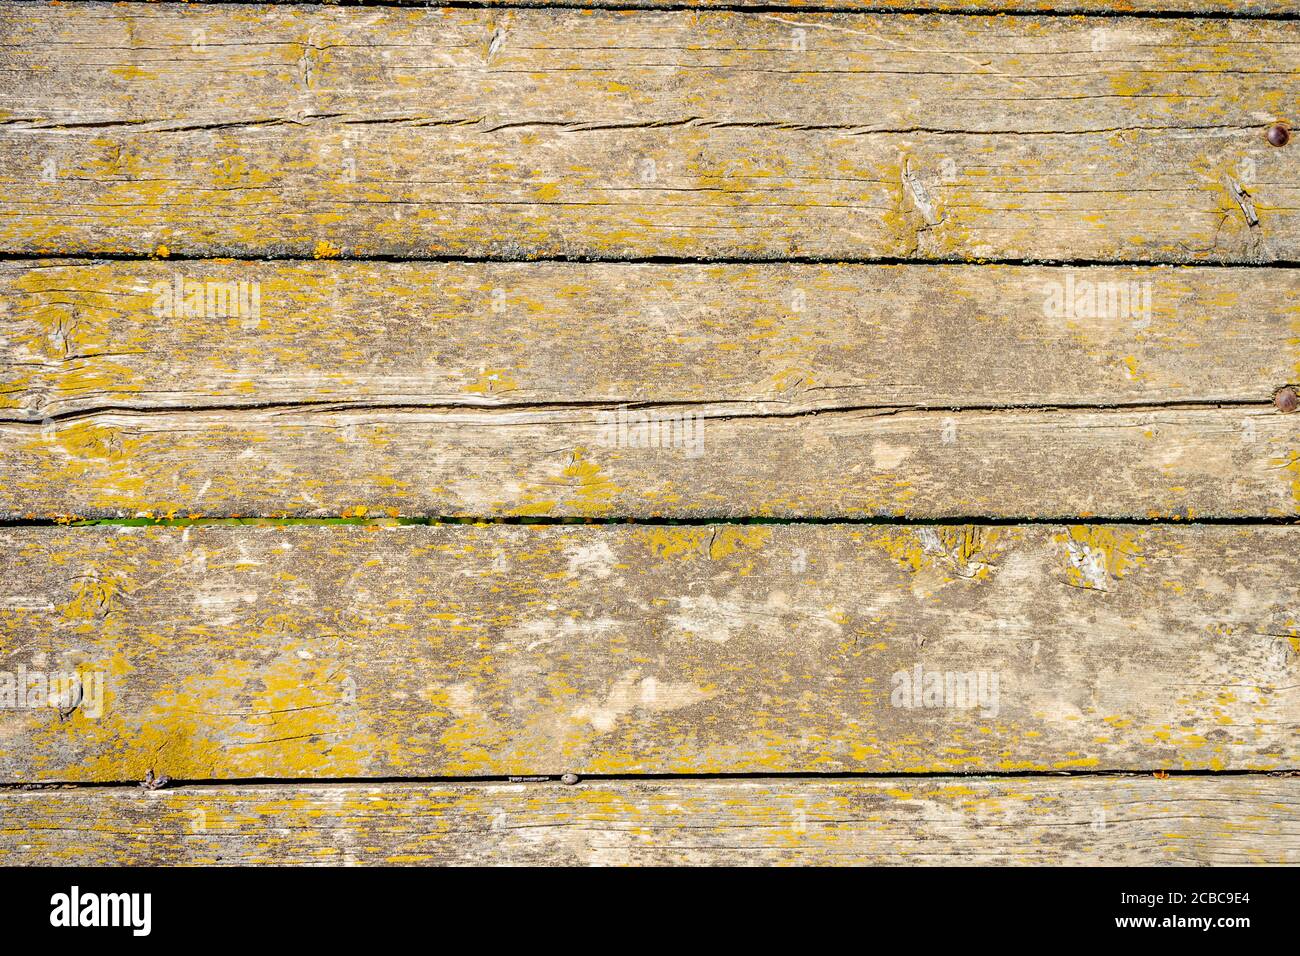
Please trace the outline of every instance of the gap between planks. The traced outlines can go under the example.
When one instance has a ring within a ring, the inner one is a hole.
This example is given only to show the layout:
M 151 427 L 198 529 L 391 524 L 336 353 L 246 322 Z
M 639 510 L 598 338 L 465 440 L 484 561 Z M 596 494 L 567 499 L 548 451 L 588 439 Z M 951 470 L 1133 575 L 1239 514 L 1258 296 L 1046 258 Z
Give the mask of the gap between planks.
M 842 256 L 783 254 L 746 256 L 722 255 L 631 255 L 573 254 L 540 251 L 534 254 L 514 250 L 508 253 L 486 252 L 479 254 L 435 253 L 351 253 L 343 250 L 311 257 L 289 252 L 246 253 L 225 255 L 169 251 L 164 258 L 155 252 L 134 252 L 106 248 L 72 254 L 0 249 L 0 263 L 39 263 L 49 266 L 89 266 L 112 263 L 191 264 L 255 264 L 318 265 L 329 263 L 511 265 L 574 264 L 620 266 L 848 266 L 976 267 L 1154 269 L 1276 270 L 1290 273 L 1300 267 L 1300 259 L 1276 259 L 1251 261 L 1193 262 L 1151 259 L 1092 259 L 1084 257 L 1013 257 L 949 255 L 923 259 L 886 255 Z M 4 2 L 35 2 L 39 0 L 0 0 Z
M 736 527 L 790 526 L 941 527 L 991 528 L 1024 526 L 1060 526 L 1064 525 L 1158 527 L 1259 527 L 1300 525 L 1300 516 L 1222 517 L 1211 516 L 1181 519 L 1175 517 L 1133 518 L 1070 516 L 1063 518 L 1027 517 L 1000 517 L 957 514 L 943 517 L 874 517 L 844 518 L 808 516 L 768 517 L 748 515 L 672 518 L 653 516 L 576 517 L 518 516 L 404 516 L 373 518 L 341 517 L 281 517 L 253 515 L 230 517 L 158 518 L 149 517 L 86 519 L 58 518 L 0 519 L 0 528 L 111 528 L 314 527 L 360 527 L 376 529 L 412 526 L 435 527 L 484 527 L 488 526 L 549 527 Z
M 512 785 L 571 786 L 579 784 L 648 783 L 706 784 L 716 782 L 783 782 L 858 781 L 864 783 L 886 781 L 925 781 L 963 783 L 986 781 L 1049 780 L 1121 780 L 1168 779 L 1207 780 L 1232 778 L 1289 779 L 1300 777 L 1300 770 L 1150 770 L 1118 771 L 983 771 L 964 773 L 959 771 L 839 772 L 745 772 L 583 774 L 573 783 L 565 782 L 560 774 L 482 775 L 447 775 L 364 777 L 329 776 L 314 778 L 275 777 L 167 779 L 166 783 L 153 789 L 160 790 L 338 786 L 347 787 L 421 786 L 442 784 L 474 786 Z M 82 790 L 129 790 L 149 789 L 136 780 L 79 781 L 75 780 L 0 781 L 0 793 Z

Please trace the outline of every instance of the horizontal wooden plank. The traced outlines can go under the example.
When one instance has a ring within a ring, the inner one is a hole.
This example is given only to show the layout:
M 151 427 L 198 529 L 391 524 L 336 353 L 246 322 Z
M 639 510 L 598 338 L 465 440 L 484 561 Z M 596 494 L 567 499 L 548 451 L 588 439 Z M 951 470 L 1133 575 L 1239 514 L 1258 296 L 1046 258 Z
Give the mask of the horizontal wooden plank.
M 0 531 L 0 651 L 10 687 L 76 669 L 80 683 L 27 698 L 41 707 L 0 707 L 0 780 L 131 781 L 152 770 L 179 779 L 623 773 L 1297 769 L 1300 641 L 1293 528 L 1204 526 L 937 527 L 805 526 L 498 526 L 16 528 Z
M 566 788 L 559 784 L 491 784 L 282 786 L 190 788 L 149 792 L 127 789 L 0 792 L 0 855 L 10 865 L 358 865 L 362 864 L 525 865 L 1292 865 L 1300 863 L 1300 791 L 1294 778 L 1068 778 L 793 781 L 589 782 Z
M 1012 405 L 1115 405 L 1169 402 L 1266 402 L 1278 386 L 1300 379 L 1300 271 L 1217 267 L 1077 268 L 940 265 L 697 265 L 198 261 L 194 262 L 0 262 L 0 410 L 0 417 L 26 421 L 103 409 L 207 409 L 317 402 L 343 406 L 523 406 L 558 403 L 741 402 L 776 413 L 869 406 L 943 408 Z
M 1278 269 L 937 266 L 690 266 L 542 263 L 11 263 L 0 266 L 0 300 L 5 306 L 0 432 L 9 443 L 0 465 L 0 512 L 9 517 L 348 513 L 591 516 L 777 516 L 1230 517 L 1296 514 L 1297 419 L 1267 405 L 1274 388 L 1300 377 L 1296 273 Z M 1085 288 L 1134 290 L 1127 314 L 1109 312 L 1078 297 Z M 1054 305 L 1079 298 L 1074 314 Z
M 1005 12 L 1044 14 L 1106 14 L 1118 16 L 1134 13 L 1197 13 L 1209 16 L 1265 16 L 1295 13 L 1295 0 L 928 0 L 923 4 L 910 0 L 783 0 L 780 4 L 754 3 L 750 6 L 783 7 L 796 11 L 807 8 L 823 11 L 868 12 L 898 10 L 911 11 L 920 9 L 974 15 Z M 747 4 L 734 0 L 564 0 L 564 7 L 592 9 L 676 9 L 691 8 L 703 11 L 741 7 Z M 479 0 L 478 5 L 485 8 L 506 7 L 513 8 L 546 7 L 554 5 L 552 0 Z M 267 6 L 292 4 L 306 6 L 329 4 L 332 0 L 261 0 Z M 385 0 L 385 4 L 397 7 L 420 5 L 421 0 Z M 91 5 L 85 0 L 59 0 L 63 6 Z M 191 5 L 230 2 L 226 0 L 190 0 Z M 13 3 L 46 3 L 50 0 L 9 0 Z M 153 3 L 157 0 L 118 0 L 119 3 Z
M 858 132 L 931 130 L 952 133 L 1062 133 L 1251 128 L 1289 117 L 1295 87 L 1293 57 L 1300 29 L 1286 21 L 795 15 L 776 13 L 438 9 L 166 4 L 0 6 L 9 37 L 0 63 L 13 79 L 0 94 L 8 125 L 25 129 L 134 125 L 154 134 L 273 123 L 315 125 L 336 120 L 360 137 L 365 123 L 518 125 L 649 124 L 693 118 L 704 128 L 710 123 L 831 125 Z M 1260 158 L 1291 155 L 1267 147 L 1258 128 Z
M 0 8 L 13 41 L 0 52 L 0 69 L 13 77 L 0 93 L 0 248 L 15 252 L 56 253 L 169 251 L 197 254 L 568 256 L 1031 258 L 1161 261 L 1288 261 L 1300 258 L 1295 148 L 1270 148 L 1263 134 L 1273 121 L 1291 121 L 1297 26 L 1290 21 L 922 17 L 739 13 L 179 7 L 107 7 Z
M 372 408 L 339 411 L 318 407 L 226 411 L 104 412 L 61 422 L 0 423 L 0 514 L 12 518 L 94 517 L 301 516 L 792 517 L 1028 518 L 1032 519 L 1286 517 L 1300 513 L 1300 420 L 1266 405 L 1105 410 L 843 411 L 786 416 L 736 403 L 607 408 L 416 410 Z

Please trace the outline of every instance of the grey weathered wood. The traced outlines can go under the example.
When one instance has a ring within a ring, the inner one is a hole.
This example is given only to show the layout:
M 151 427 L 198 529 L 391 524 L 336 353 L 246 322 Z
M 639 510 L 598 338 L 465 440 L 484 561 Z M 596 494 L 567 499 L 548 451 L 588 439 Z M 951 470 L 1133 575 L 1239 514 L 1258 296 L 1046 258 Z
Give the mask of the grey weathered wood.
M 855 132 L 924 128 L 951 133 L 1062 133 L 1251 128 L 1286 115 L 1298 31 L 1290 22 L 1199 19 L 834 15 L 807 13 L 662 12 L 373 8 L 160 4 L 0 6 L 10 38 L 2 61 L 15 80 L 0 93 L 11 126 L 59 129 L 88 124 L 139 124 L 144 132 L 176 132 L 175 127 L 336 121 L 360 136 L 364 122 L 499 124 L 651 123 L 695 117 L 699 122 L 823 124 Z M 1260 156 L 1287 155 L 1262 147 Z
M 315 406 L 248 410 L 100 412 L 61 421 L 0 422 L 0 514 L 11 517 L 297 515 L 628 517 L 834 517 L 1173 518 L 1295 516 L 1300 508 L 1300 416 L 1280 414 L 1270 403 L 1222 407 L 1184 406 L 1103 410 L 1060 409 L 971 411 L 868 409 L 787 415 L 743 402 L 653 406 L 646 410 L 600 407 L 419 409 Z
M 498 527 L 357 527 L 25 528 L 0 531 L 0 654 L 9 672 L 80 670 L 84 699 L 65 719 L 53 708 L 0 709 L 0 780 L 141 780 L 150 769 L 179 779 L 688 772 L 1199 770 L 1296 769 L 1298 627 L 1293 528 L 1083 526 L 982 528 L 809 526 Z M 984 674 L 981 702 L 916 698 L 898 690 L 919 665 L 924 673 Z
M 1108 14 L 1119 17 L 1134 12 L 1159 13 L 1201 13 L 1207 16 L 1269 16 L 1296 12 L 1294 0 L 1049 0 L 926 0 L 925 9 L 966 14 L 992 14 L 1002 12 L 1028 12 L 1040 14 Z M 565 7 L 597 9 L 669 9 L 694 8 L 701 11 L 738 6 L 733 0 L 565 0 Z M 908 11 L 919 8 L 915 0 L 784 0 L 781 4 L 764 5 L 786 7 L 795 12 L 808 6 L 818 10 L 887 12 L 892 8 Z M 550 0 L 482 0 L 481 7 L 546 7 L 552 5 Z M 265 6 L 329 4 L 330 0 L 261 0 Z M 425 6 L 418 0 L 386 0 L 387 5 L 418 7 Z M 62 5 L 92 5 L 86 0 L 61 0 Z M 189 0 L 191 6 L 227 0 Z M 153 3 L 157 0 L 119 0 L 119 3 Z M 15 3 L 45 3 L 49 0 L 10 0 Z
M 850 781 L 598 781 L 565 788 L 558 783 L 209 787 L 147 792 L 135 789 L 0 792 L 0 853 L 7 863 L 23 865 L 293 865 L 433 864 L 450 865 L 1283 865 L 1300 863 L 1300 789 L 1295 778 L 1185 778 L 1161 780 L 1148 777 Z
M 508 11 L 126 6 L 40 10 L 25 5 L 0 7 L 14 41 L 0 56 L 13 81 L 0 90 L 0 249 L 24 253 L 177 251 L 189 254 L 592 256 L 1019 258 L 1250 262 L 1300 259 L 1295 148 L 1268 147 L 1263 132 L 1293 109 L 1295 24 L 1284 21 L 843 16 L 677 12 Z
M 977 265 L 674 265 L 565 263 L 203 262 L 48 262 L 0 263 L 0 417 L 27 421 L 108 407 L 158 410 L 322 403 L 340 406 L 516 406 L 592 402 L 741 402 L 776 413 L 865 406 L 943 408 L 1009 405 L 1124 405 L 1169 402 L 1267 402 L 1276 388 L 1297 378 L 1297 273 L 1289 270 L 1209 267 L 1087 268 Z M 1068 295 L 1079 308 L 1054 307 Z

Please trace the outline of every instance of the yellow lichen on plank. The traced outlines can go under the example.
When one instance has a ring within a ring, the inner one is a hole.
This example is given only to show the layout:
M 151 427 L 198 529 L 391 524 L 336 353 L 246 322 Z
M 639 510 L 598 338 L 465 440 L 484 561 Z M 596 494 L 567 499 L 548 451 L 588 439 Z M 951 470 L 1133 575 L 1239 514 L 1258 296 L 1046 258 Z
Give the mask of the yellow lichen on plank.
M 0 853 L 10 865 L 305 865 L 309 864 L 570 865 L 1296 865 L 1300 807 L 1295 778 L 1156 779 L 1144 777 L 885 781 L 598 781 L 565 788 L 557 783 L 203 787 L 142 792 L 137 789 L 0 791 Z
M 929 17 L 671 12 L 277 9 L 155 7 L 143 18 L 130 6 L 95 10 L 0 6 L 14 36 L 0 63 L 18 75 L 0 94 L 6 122 L 0 137 L 0 249 L 30 253 L 152 252 L 160 246 L 181 254 L 592 256 L 1019 258 L 1251 262 L 1300 258 L 1294 149 L 1269 147 L 1263 133 L 1274 121 L 1294 122 L 1294 81 L 1286 51 L 1297 29 L 1286 21 Z M 122 64 L 82 75 L 85 47 Z
M 740 402 L 780 412 L 867 406 L 944 408 L 1005 405 L 1115 405 L 1178 402 L 1267 402 L 1278 386 L 1297 379 L 1300 360 L 1298 281 L 1292 271 L 1219 267 L 1083 268 L 952 265 L 679 265 L 205 261 L 88 263 L 52 261 L 1 264 L 0 415 L 34 421 L 108 406 L 156 409 L 300 404 L 525 406 L 540 403 Z M 901 462 L 882 447 L 881 460 Z
M 256 515 L 336 516 L 357 513 L 407 515 L 598 517 L 865 516 L 1082 518 L 1172 518 L 1293 516 L 1299 507 L 1294 462 L 1300 446 L 1300 416 L 1281 414 L 1269 404 L 1211 407 L 943 411 L 939 409 L 837 410 L 793 415 L 743 402 L 691 403 L 629 410 L 612 406 L 405 409 L 378 404 L 332 407 L 91 412 L 63 420 L 1 420 L 0 514 L 10 517 Z
M 1108 545 L 1075 529 L 812 526 L 498 527 L 352 527 L 28 528 L 0 532 L 0 651 L 8 680 L 72 669 L 85 692 L 66 715 L 49 706 L 0 708 L 0 780 L 141 780 L 149 769 L 180 779 L 611 773 L 723 772 L 1294 769 L 1296 592 L 1290 579 L 1293 532 L 1286 528 L 1106 526 L 1115 537 L 1103 587 L 1079 587 L 1078 534 L 1104 553 Z

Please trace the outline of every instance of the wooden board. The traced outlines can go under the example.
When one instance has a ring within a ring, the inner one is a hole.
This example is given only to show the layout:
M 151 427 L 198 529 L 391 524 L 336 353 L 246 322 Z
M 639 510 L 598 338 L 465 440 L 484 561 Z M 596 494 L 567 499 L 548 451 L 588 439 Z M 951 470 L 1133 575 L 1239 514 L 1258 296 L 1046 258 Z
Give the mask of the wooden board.
M 1048 13 L 1122 16 L 1132 13 L 1195 13 L 1218 17 L 1262 17 L 1295 13 L 1294 0 L 925 0 L 924 9 L 978 15 L 1000 12 L 1044 14 Z M 563 7 L 598 9 L 697 9 L 702 11 L 733 8 L 746 5 L 735 0 L 564 0 Z M 786 8 L 795 11 L 805 8 L 835 11 L 912 11 L 923 8 L 914 0 L 784 0 L 779 4 L 750 4 Z M 478 0 L 477 6 L 488 7 L 551 7 L 553 0 Z M 329 4 L 338 0 L 262 0 L 262 5 L 268 7 L 284 4 L 305 5 Z M 384 0 L 388 6 L 421 6 L 421 0 Z M 190 4 L 225 3 L 229 0 L 190 0 Z M 13 3 L 46 3 L 50 0 L 9 0 Z M 80 5 L 85 0 L 58 0 L 63 5 Z M 118 3 L 152 3 L 156 0 L 118 0 Z
M 288 408 L 248 411 L 105 412 L 48 424 L 37 421 L 0 424 L 0 515 L 16 518 L 231 515 L 352 516 L 731 517 L 1118 518 L 1294 517 L 1300 510 L 1300 420 L 1265 405 L 1102 410 L 863 410 L 784 415 L 738 404 L 691 404 L 622 410 L 579 406 L 525 411 L 498 409 L 445 410 Z
M 1294 575 L 1300 499 L 1300 418 L 1273 407 L 1277 388 L 1300 382 L 1300 145 L 1269 146 L 1266 130 L 1295 116 L 1300 27 L 1287 0 L 938 0 L 922 15 L 909 0 L 844 0 L 727 11 L 711 0 L 462 7 L 0 2 L 0 810 L 0 864 L 1300 864 L 1300 590 Z M 67 528 L 58 521 L 132 517 L 256 516 L 256 520 Z M 276 520 L 285 516 L 348 516 L 322 527 Z M 514 523 L 439 523 L 439 514 Z
M 698 124 L 809 124 L 868 131 L 1028 134 L 1213 129 L 1224 132 L 1286 118 L 1294 86 L 1292 63 L 1300 28 L 1280 21 L 1032 17 L 1028 18 L 745 13 L 369 8 L 297 6 L 72 3 L 40 7 L 0 5 L 11 37 L 3 62 L 16 80 L 0 94 L 9 125 L 21 130 L 128 125 L 153 134 L 277 123 L 313 127 L 332 120 L 360 135 L 366 121 L 400 125 L 639 125 L 694 117 Z M 1290 156 L 1260 142 L 1259 156 Z
M 0 656 L 9 672 L 81 672 L 84 702 L 70 711 L 0 708 L 0 780 L 134 781 L 151 769 L 178 779 L 414 777 L 559 773 L 918 772 L 1297 769 L 1300 638 L 1294 531 L 1286 528 L 1084 526 L 979 528 L 814 526 L 498 527 L 253 527 L 10 529 L 0 532 Z M 975 675 L 971 687 L 929 675 Z
M 106 789 L 0 793 L 0 855 L 9 863 L 52 865 L 283 865 L 287 864 L 592 865 L 1271 865 L 1300 863 L 1300 805 L 1294 778 L 1154 779 L 1147 777 L 849 781 L 594 781 L 567 788 L 557 783 L 221 787 L 171 790 Z
M 1292 54 L 1300 29 L 1289 21 L 836 16 L 682 12 L 517 11 L 139 6 L 34 8 L 24 4 L 0 9 L 17 42 L 0 53 L 0 67 L 15 77 L 0 93 L 0 250 L 25 253 L 182 253 L 194 255 L 593 257 L 1027 259 L 1256 262 L 1300 260 L 1296 148 L 1270 148 L 1264 131 L 1294 107 Z
M 1120 406 L 1186 402 L 1267 403 L 1277 387 L 1300 379 L 1300 280 L 1294 270 L 1213 267 L 1085 268 L 920 265 L 872 266 L 314 262 L 51 262 L 0 262 L 0 406 L 4 419 L 29 420 L 107 409 L 225 409 L 271 405 L 513 407 L 592 403 L 742 403 L 773 412 L 872 407 Z
M 1295 274 L 1277 269 L 940 266 L 679 266 L 622 264 L 218 263 L 15 263 L 0 267 L 5 328 L 0 512 L 8 517 L 275 514 L 654 516 L 1198 517 L 1285 516 L 1297 513 L 1297 418 L 1279 414 L 1269 402 L 1274 388 L 1300 378 Z M 1072 315 L 1052 304 L 1088 288 L 1135 290 L 1127 315 L 1083 304 Z

